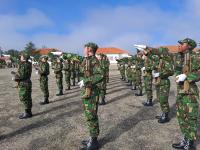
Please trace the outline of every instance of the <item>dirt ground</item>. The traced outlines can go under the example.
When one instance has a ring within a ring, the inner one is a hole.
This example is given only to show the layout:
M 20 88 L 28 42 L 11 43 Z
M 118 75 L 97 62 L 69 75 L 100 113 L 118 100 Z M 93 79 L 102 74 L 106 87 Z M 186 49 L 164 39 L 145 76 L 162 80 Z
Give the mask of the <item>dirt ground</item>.
M 38 104 L 43 98 L 39 85 L 38 77 L 33 69 L 32 79 L 33 87 L 32 93 L 33 105 L 33 112 L 34 116 L 30 119 L 24 120 L 19 120 L 18 117 L 21 112 L 23 112 L 23 107 L 19 101 L 17 88 L 11 88 L 16 84 L 11 80 L 12 76 L 10 74 L 11 69 L 1 69 L 0 72 L 0 150 L 79 150 L 82 146 L 81 141 L 88 138 L 88 134 L 80 98 L 80 90 L 78 86 L 72 87 L 72 90 L 68 91 L 64 91 L 64 95 L 59 97 L 55 96 L 57 88 L 55 82 L 54 74 L 51 72 L 49 79 L 50 98 L 51 104 L 43 106 Z M 179 141 L 181 135 L 175 113 L 175 102 L 176 86 L 173 78 L 171 78 L 171 87 L 169 100 L 171 109 L 170 118 L 171 116 L 171 122 L 164 124 L 159 124 L 155 118 L 156 115 L 160 114 L 160 110 L 159 103 L 155 101 L 155 105 L 150 108 L 143 107 L 142 102 L 146 100 L 146 95 L 139 97 L 134 97 L 134 92 L 129 88 L 125 82 L 120 80 L 120 75 L 115 66 L 112 66 L 110 72 L 110 80 L 108 87 L 106 98 L 107 104 L 99 107 L 100 133 L 99 140 L 102 150 L 172 150 L 171 145 L 174 142 Z M 200 149 L 200 140 L 197 141 L 197 149 Z

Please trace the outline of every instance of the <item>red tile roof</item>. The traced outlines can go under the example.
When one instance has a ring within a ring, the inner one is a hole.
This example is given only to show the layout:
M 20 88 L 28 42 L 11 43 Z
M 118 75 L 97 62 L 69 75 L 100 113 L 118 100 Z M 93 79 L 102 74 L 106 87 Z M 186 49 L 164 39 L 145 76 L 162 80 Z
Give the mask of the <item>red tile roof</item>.
M 168 48 L 171 53 L 175 53 L 179 52 L 178 45 L 170 45 L 168 46 L 162 46 L 160 47 L 164 47 Z M 198 51 L 199 49 L 200 48 L 196 48 L 192 51 Z
M 53 48 L 43 48 L 39 49 L 34 52 L 35 54 L 46 55 L 50 52 L 55 51 L 60 51 L 60 50 Z
M 105 54 L 128 54 L 128 51 L 117 48 L 111 47 L 107 48 L 98 48 L 97 52 L 95 53 L 98 54 L 102 53 Z

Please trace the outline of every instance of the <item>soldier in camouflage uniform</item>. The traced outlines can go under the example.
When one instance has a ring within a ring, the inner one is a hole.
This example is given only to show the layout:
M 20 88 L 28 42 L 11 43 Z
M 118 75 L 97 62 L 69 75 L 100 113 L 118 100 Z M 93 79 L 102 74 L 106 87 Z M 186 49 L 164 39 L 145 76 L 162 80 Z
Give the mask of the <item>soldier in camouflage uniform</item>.
M 99 104 L 101 105 L 105 105 L 105 99 L 106 89 L 107 73 L 106 75 L 107 71 L 107 65 L 106 67 L 107 63 L 106 65 L 107 61 L 106 63 L 107 59 L 106 61 L 106 55 L 102 54 L 100 54 L 100 64 L 103 76 L 103 80 L 102 80 L 101 84 L 100 88 L 101 86 L 99 97 L 100 99 Z
M 75 86 L 76 80 L 75 82 L 76 78 L 76 69 L 75 68 L 76 64 L 75 57 L 73 57 L 71 61 L 72 65 L 71 63 L 71 75 L 72 85 Z
M 72 55 L 69 54 L 67 55 L 65 55 L 63 56 L 64 62 L 63 68 L 65 76 L 65 79 L 67 86 L 66 90 L 70 90 L 71 82 L 71 63 L 70 56 Z
M 169 119 L 168 115 L 170 111 L 168 100 L 170 88 L 170 81 L 168 78 L 168 77 L 173 75 L 174 71 L 173 70 L 173 60 L 171 56 L 168 52 L 168 49 L 166 48 L 161 47 L 161 48 L 152 50 L 152 53 L 155 53 L 155 55 L 158 55 L 159 59 L 159 63 L 157 66 L 157 68 L 154 68 L 153 76 L 155 80 L 155 84 L 157 93 L 157 97 L 160 103 L 160 108 L 161 106 L 162 113 L 160 116 L 156 116 L 156 119 L 157 117 L 159 123 L 165 123 L 169 121 Z
M 119 63 L 120 68 L 119 66 L 119 68 L 121 76 L 121 78 L 124 82 L 126 80 L 125 73 L 125 63 L 123 59 L 121 59 Z
M 24 119 L 32 117 L 32 110 L 31 112 L 32 106 L 32 99 L 31 95 L 32 89 L 31 75 L 32 71 L 32 64 L 27 60 L 31 57 L 26 53 L 23 53 L 21 56 L 19 65 L 18 70 L 15 74 L 14 80 L 17 82 L 18 82 L 19 93 L 19 97 L 20 101 L 24 104 L 25 110 L 25 111 L 21 116 L 20 114 L 19 119 Z
M 48 58 L 47 56 L 43 56 L 42 55 L 41 60 L 39 64 L 38 72 L 40 76 L 40 87 L 42 91 L 44 94 L 44 102 L 39 103 L 42 105 L 50 103 L 49 102 L 49 97 L 48 82 L 48 76 L 50 72 L 49 71 L 49 63 L 47 62 Z
M 62 60 L 61 58 L 57 58 L 57 60 L 54 65 L 54 67 L 53 67 L 56 79 L 56 83 L 58 88 L 58 94 L 57 92 L 56 96 L 60 96 L 63 95 L 63 75 L 62 71 L 63 67 Z
M 127 63 L 126 74 L 127 77 L 126 77 L 129 84 L 127 85 L 131 86 L 132 85 L 131 78 L 132 77 L 131 74 L 131 59 L 129 58 Z
M 182 141 L 181 142 L 177 144 L 173 144 L 172 147 L 178 149 L 192 150 L 195 149 L 194 142 L 197 138 L 197 126 L 198 110 L 199 104 L 198 106 L 199 94 L 198 88 L 196 84 L 200 79 L 200 60 L 198 56 L 192 55 L 192 51 L 196 46 L 196 42 L 191 39 L 187 38 L 178 42 L 180 43 L 179 47 L 179 51 L 180 51 L 177 55 L 176 64 L 176 69 L 175 67 L 177 78 L 177 97 L 176 102 L 177 112 L 177 116 L 180 128 L 182 133 L 184 137 Z
M 90 88 L 91 89 L 91 93 L 90 94 L 87 98 L 84 96 L 84 98 L 82 99 L 85 117 L 86 117 L 87 121 L 88 128 L 90 133 L 90 137 L 89 141 L 82 141 L 82 144 L 86 146 L 82 149 L 93 150 L 97 150 L 99 146 L 97 138 L 99 134 L 99 124 L 97 112 L 98 112 L 98 96 L 100 91 L 98 85 L 101 81 L 102 81 L 103 77 L 101 70 L 100 64 L 98 60 L 95 55 L 96 51 L 99 47 L 94 43 L 86 43 L 84 51 L 86 56 L 82 63 L 81 71 L 82 75 L 81 80 L 78 84 L 82 89 L 81 93 L 82 97 L 85 95 L 86 89 L 86 88 Z
M 134 95 L 137 96 L 142 96 L 142 79 L 141 81 L 142 74 L 141 69 L 143 66 L 143 61 L 141 57 L 142 57 L 142 56 L 138 50 L 137 55 L 135 61 L 135 86 L 137 90 L 136 94 Z
M 152 75 L 152 71 L 154 68 L 155 67 L 151 64 L 153 64 L 152 55 L 149 53 L 144 53 L 143 57 L 144 61 L 144 67 L 142 69 L 143 71 L 144 85 L 147 96 L 147 101 L 142 104 L 145 106 L 153 106 L 152 97 L 153 99 L 152 84 L 152 79 L 153 81 Z

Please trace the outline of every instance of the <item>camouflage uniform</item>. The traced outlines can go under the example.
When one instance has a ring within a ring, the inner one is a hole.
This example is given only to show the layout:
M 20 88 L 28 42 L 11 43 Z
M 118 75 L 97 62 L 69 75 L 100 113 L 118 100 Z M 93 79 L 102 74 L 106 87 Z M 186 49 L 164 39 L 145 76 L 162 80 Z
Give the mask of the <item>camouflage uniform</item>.
M 99 84 L 101 84 L 100 87 L 100 92 L 99 96 L 100 100 L 99 104 L 102 105 L 106 104 L 105 103 L 105 99 L 106 89 L 107 75 L 107 68 L 106 64 L 107 66 L 106 62 L 107 64 L 106 60 L 106 56 L 102 54 L 99 56 L 101 57 L 100 62 L 101 71 L 103 75 L 103 79 L 101 83 Z
M 63 75 L 62 70 L 63 68 L 62 59 L 60 59 L 60 62 L 56 62 L 54 66 L 54 71 L 56 79 L 56 82 L 59 92 L 60 93 L 56 94 L 58 96 L 63 95 Z
M 98 113 L 97 115 L 98 109 L 98 96 L 100 91 L 98 86 L 98 82 L 99 83 L 102 81 L 103 77 L 101 69 L 100 64 L 97 58 L 93 55 L 94 56 L 89 56 L 84 59 L 81 66 L 81 74 L 82 74 L 81 78 L 81 82 L 83 82 L 85 86 L 86 87 L 82 88 L 81 93 L 82 96 L 85 95 L 86 89 L 89 86 L 91 86 L 91 92 L 88 98 L 84 98 L 82 99 L 84 111 L 85 116 L 87 120 L 87 124 L 91 138 L 86 144 L 87 144 L 87 149 L 95 149 L 98 147 L 98 143 L 97 138 L 99 134 L 99 128 Z M 92 48 L 94 54 L 95 54 L 96 51 L 98 47 L 96 44 L 92 43 L 89 43 L 84 46 Z M 90 75 L 88 76 L 87 72 L 88 66 L 86 65 L 89 60 L 90 67 L 89 65 L 89 69 Z
M 182 148 L 184 145 L 184 148 L 192 149 L 194 141 L 197 139 L 197 126 L 198 110 L 199 104 L 198 106 L 199 92 L 197 85 L 194 83 L 200 81 L 200 75 L 199 70 L 200 72 L 200 65 L 199 67 L 200 60 L 197 56 L 192 54 L 191 50 L 195 48 L 197 43 L 193 40 L 188 38 L 178 42 L 181 44 L 186 43 L 191 46 L 191 49 L 186 53 L 181 53 L 177 54 L 175 61 L 175 67 L 177 75 L 183 73 L 187 75 L 187 79 L 183 82 L 179 82 L 178 86 L 177 87 L 177 96 L 176 100 L 177 116 L 178 121 L 181 131 L 184 136 L 184 140 L 181 141 L 181 143 L 171 145 L 176 148 L 181 146 Z M 187 65 L 189 69 L 187 73 L 184 72 L 184 68 L 187 67 Z
M 31 98 L 32 88 L 31 76 L 32 70 L 32 64 L 28 61 L 29 57 L 29 55 L 27 54 L 22 54 L 26 60 L 27 61 L 21 62 L 19 63 L 18 70 L 15 76 L 15 81 L 19 82 L 18 83 L 19 93 L 19 97 L 20 101 L 24 104 L 25 109 L 25 113 L 18 117 L 21 119 L 23 119 L 27 118 L 32 117 L 32 111 L 31 113 L 32 105 L 32 96 Z
M 106 61 L 106 67 L 105 65 L 106 73 L 106 83 L 110 82 L 109 81 L 109 70 L 110 62 L 107 56 L 105 54 L 106 59 L 105 57 Z
M 75 70 L 76 63 L 73 57 L 72 59 L 71 63 L 72 61 L 71 68 L 71 75 L 72 85 L 75 86 L 76 80 L 75 82 L 76 76 L 76 68 Z
M 45 103 L 49 103 L 49 99 L 48 101 L 49 96 L 48 83 L 49 67 L 49 63 L 47 62 L 40 62 L 39 65 L 39 70 L 38 70 L 40 77 L 40 87 L 42 91 L 44 94 L 44 99 L 45 97 L 44 101 Z M 47 57 L 43 57 L 47 60 L 48 59 Z
M 153 64 L 152 55 L 150 54 L 148 54 L 147 57 L 144 62 L 144 68 L 145 66 L 144 75 L 144 85 L 147 96 L 147 102 L 143 103 L 145 106 L 151 106 L 153 105 L 152 100 L 153 96 L 152 89 L 152 82 L 153 78 L 152 75 L 152 71 L 154 68 L 155 67 L 151 64 Z
M 67 89 L 65 90 L 70 90 L 71 82 L 71 62 L 69 58 L 67 58 L 64 62 L 63 70 L 64 70 L 66 85 L 67 83 Z
M 137 56 L 135 62 L 135 84 L 136 88 L 138 91 L 139 92 L 134 95 L 138 96 L 142 96 L 142 82 L 141 78 L 142 74 L 141 69 L 143 65 L 143 61 L 141 57 L 139 56 Z
M 172 58 L 168 52 L 168 49 L 166 48 L 162 48 L 161 46 L 161 48 L 153 50 L 152 49 L 152 53 L 153 53 L 159 56 L 159 64 L 157 68 L 156 67 L 156 72 L 160 73 L 159 74 L 159 76 L 155 78 L 155 83 L 157 91 L 158 100 L 159 100 L 162 112 L 163 112 L 161 116 L 157 117 L 159 119 L 158 122 L 160 123 L 164 123 L 169 121 L 168 114 L 170 110 L 168 100 L 170 88 L 170 81 L 168 78 L 168 77 L 173 75 L 173 62 Z

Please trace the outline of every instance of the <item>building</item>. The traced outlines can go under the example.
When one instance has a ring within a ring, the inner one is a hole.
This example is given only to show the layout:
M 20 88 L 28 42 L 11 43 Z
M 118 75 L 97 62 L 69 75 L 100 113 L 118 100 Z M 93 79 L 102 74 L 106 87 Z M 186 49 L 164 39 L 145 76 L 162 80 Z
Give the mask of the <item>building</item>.
M 98 48 L 98 49 L 96 53 L 97 55 L 102 53 L 105 54 L 108 58 L 111 64 L 112 63 L 117 63 L 116 59 L 119 59 L 125 57 L 129 57 L 129 55 L 128 51 L 117 48 L 111 47 L 107 48 Z
M 37 50 L 33 53 L 35 54 L 44 55 L 48 55 L 48 53 L 53 52 L 59 52 L 60 50 L 53 48 L 42 48 Z

